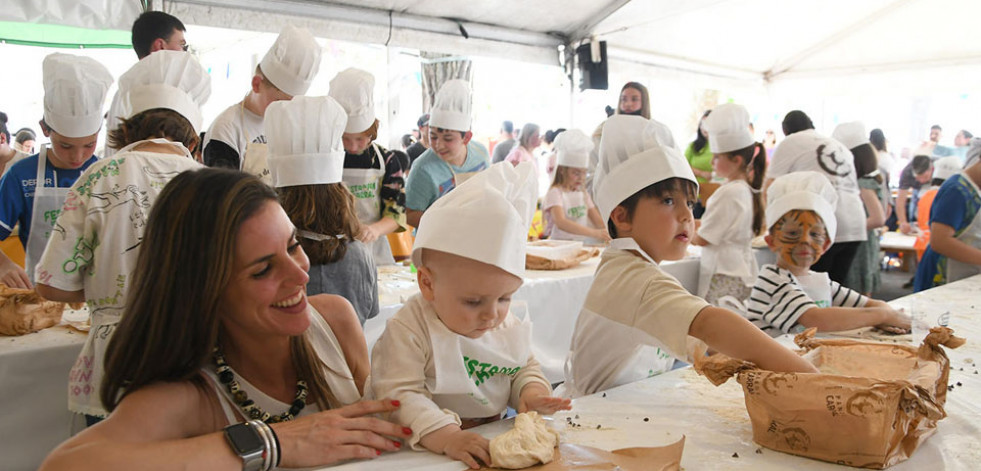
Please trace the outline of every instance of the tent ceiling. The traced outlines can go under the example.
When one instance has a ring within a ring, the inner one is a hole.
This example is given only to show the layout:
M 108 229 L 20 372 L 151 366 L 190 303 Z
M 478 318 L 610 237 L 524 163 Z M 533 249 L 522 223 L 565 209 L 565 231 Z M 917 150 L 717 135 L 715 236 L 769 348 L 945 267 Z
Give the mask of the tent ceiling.
M 557 47 L 590 36 L 607 41 L 610 58 L 713 75 L 755 80 L 787 77 L 981 63 L 981 29 L 972 24 L 981 12 L 981 2 L 966 0 L 712 0 L 539 0 L 532 2 L 437 0 L 152 0 L 151 7 L 173 13 L 187 23 L 274 32 L 285 22 L 306 26 L 319 36 L 451 53 L 491 55 L 553 64 L 558 62 Z M 139 11 L 140 0 L 15 0 L 0 13 L 0 20 L 123 29 Z

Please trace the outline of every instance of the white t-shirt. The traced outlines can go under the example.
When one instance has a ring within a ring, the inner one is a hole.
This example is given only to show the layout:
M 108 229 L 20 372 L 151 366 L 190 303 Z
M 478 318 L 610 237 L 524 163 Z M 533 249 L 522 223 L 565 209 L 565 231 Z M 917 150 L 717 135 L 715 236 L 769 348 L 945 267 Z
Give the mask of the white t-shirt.
M 865 212 L 861 199 L 852 154 L 844 145 L 833 139 L 820 135 L 813 128 L 792 134 L 778 144 L 773 154 L 767 174 L 768 178 L 774 178 L 797 171 L 815 171 L 825 174 L 836 190 L 839 198 L 835 212 L 837 223 L 836 243 L 845 242 L 864 241 L 867 237 Z
M 200 168 L 200 164 L 187 156 L 135 151 L 125 151 L 93 163 L 72 186 L 36 271 L 37 282 L 65 291 L 84 290 L 85 299 L 90 311 L 91 331 L 69 378 L 69 410 L 92 415 L 105 415 L 98 396 L 102 377 L 102 354 L 124 309 L 129 282 L 134 269 L 152 204 L 165 185 L 178 174 L 186 170 Z
M 818 306 L 805 292 L 795 276 L 788 270 L 772 265 L 764 265 L 760 270 L 758 279 L 753 288 L 747 307 L 747 312 L 743 313 L 752 323 L 771 336 L 776 337 L 784 333 L 798 333 L 806 329 L 798 323 L 799 318 L 809 309 Z M 860 308 L 866 305 L 868 298 L 829 279 L 832 306 Z
M 231 106 L 217 116 L 206 133 L 202 149 L 207 146 L 211 140 L 221 141 L 237 151 L 239 158 L 239 164 L 241 168 L 247 146 L 251 143 L 257 143 L 266 144 L 264 133 L 264 118 L 246 109 L 241 102 Z
M 590 241 L 594 240 L 587 236 L 571 233 L 564 231 L 554 224 L 550 209 L 555 206 L 561 207 L 567 219 L 571 221 L 587 227 L 593 227 L 589 220 L 588 211 L 596 206 L 586 191 L 568 191 L 557 186 L 552 186 L 546 194 L 542 204 L 542 213 L 546 224 L 545 233 L 550 239 L 561 240 Z
M 699 312 L 710 304 L 688 292 L 678 280 L 663 271 L 650 258 L 638 256 L 635 252 L 644 253 L 632 238 L 614 239 L 604 252 L 576 324 L 566 365 L 566 395 L 573 397 L 590 394 L 641 379 L 670 370 L 675 358 L 687 358 L 690 325 Z
M 756 259 L 752 251 L 751 242 L 754 237 L 753 228 L 753 194 L 750 185 L 741 179 L 721 185 L 706 202 L 706 210 L 701 219 L 701 224 L 697 233 L 711 244 L 702 248 L 701 277 L 710 280 L 712 274 L 728 275 L 742 278 L 746 286 L 752 286 L 755 281 L 757 273 Z M 709 286 L 700 280 L 699 295 L 704 296 Z

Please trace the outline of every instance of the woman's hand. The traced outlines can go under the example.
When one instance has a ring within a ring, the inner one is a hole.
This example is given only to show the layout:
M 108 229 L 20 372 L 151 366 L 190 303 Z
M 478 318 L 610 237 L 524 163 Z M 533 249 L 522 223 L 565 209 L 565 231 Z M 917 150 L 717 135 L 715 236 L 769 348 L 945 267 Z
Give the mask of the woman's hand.
M 322 412 L 287 422 L 273 424 L 281 446 L 282 467 L 295 468 L 326 465 L 349 459 L 373 458 L 385 451 L 398 451 L 402 443 L 391 438 L 405 439 L 413 435 L 410 429 L 369 415 L 391 412 L 399 408 L 398 400 L 361 401 L 341 408 Z

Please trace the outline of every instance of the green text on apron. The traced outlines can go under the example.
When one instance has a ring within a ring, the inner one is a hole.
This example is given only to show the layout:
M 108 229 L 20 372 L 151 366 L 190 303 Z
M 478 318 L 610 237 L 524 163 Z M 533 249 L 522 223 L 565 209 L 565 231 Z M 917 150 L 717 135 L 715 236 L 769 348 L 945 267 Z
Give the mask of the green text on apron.
M 427 387 L 432 393 L 433 400 L 440 408 L 455 411 L 462 419 L 485 418 L 499 416 L 506 408 L 511 392 L 511 381 L 518 372 L 526 366 L 530 354 L 531 336 L 531 325 L 526 316 L 517 315 L 515 310 L 521 310 L 523 306 L 513 302 L 511 315 L 520 321 L 506 328 L 500 327 L 476 339 L 472 339 L 452 332 L 431 312 L 425 318 L 432 339 L 435 378 L 427 381 Z
M 960 262 L 947 256 L 947 265 L 946 282 L 948 283 L 966 278 L 981 273 L 981 266 Z M 979 211 L 969 225 L 961 234 L 955 238 L 975 248 L 981 249 L 981 211 Z M 968 176 L 961 172 L 960 175 L 964 179 L 973 187 L 975 192 L 981 195 L 981 191 Z
M 344 168 L 342 180 L 355 197 L 357 217 L 362 225 L 369 225 L 381 220 L 381 187 L 386 168 L 383 154 L 377 144 L 371 143 L 379 163 L 379 169 L 370 168 L 362 169 Z M 379 236 L 371 245 L 372 254 L 376 265 L 391 265 L 395 262 L 387 236 Z
M 268 148 L 265 143 L 251 142 L 251 137 L 246 130 L 245 121 L 245 110 L 243 101 L 240 106 L 240 122 L 242 126 L 242 132 L 245 137 L 246 145 L 245 154 L 241 156 L 242 170 L 258 177 L 267 185 L 272 186 L 271 173 L 267 165 Z
M 52 187 L 45 187 L 45 172 L 47 160 L 46 156 L 48 148 L 46 143 L 39 151 L 32 215 L 32 220 L 27 244 L 25 269 L 30 280 L 34 283 L 34 274 L 35 268 L 41 257 L 67 195 L 70 187 L 57 188 L 57 177 L 53 178 Z

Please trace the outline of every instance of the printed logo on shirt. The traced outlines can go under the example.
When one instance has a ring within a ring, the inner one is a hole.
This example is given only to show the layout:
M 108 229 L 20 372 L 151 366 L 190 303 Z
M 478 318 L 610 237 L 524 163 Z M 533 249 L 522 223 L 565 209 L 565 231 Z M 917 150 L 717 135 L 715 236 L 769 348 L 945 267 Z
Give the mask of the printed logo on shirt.
M 377 182 L 369 182 L 364 184 L 349 185 L 349 191 L 358 199 L 371 199 L 375 197 L 375 191 L 377 188 Z
M 505 375 L 513 377 L 521 370 L 521 367 L 508 368 L 503 366 L 497 366 L 464 356 L 463 359 L 467 370 L 468 376 L 474 380 L 475 385 L 479 387 L 482 383 L 491 378 L 498 375 Z
M 267 143 L 266 139 L 264 135 L 260 135 L 253 139 L 252 143 L 266 144 Z
M 584 217 L 587 213 L 586 206 L 577 206 L 568 208 L 566 212 L 568 218 L 573 219 L 578 219 Z
M 441 197 L 443 196 L 455 187 L 455 183 L 452 177 L 450 179 L 438 185 L 438 193 L 437 197 Z

